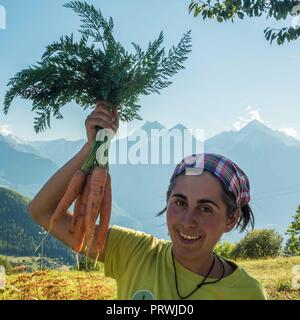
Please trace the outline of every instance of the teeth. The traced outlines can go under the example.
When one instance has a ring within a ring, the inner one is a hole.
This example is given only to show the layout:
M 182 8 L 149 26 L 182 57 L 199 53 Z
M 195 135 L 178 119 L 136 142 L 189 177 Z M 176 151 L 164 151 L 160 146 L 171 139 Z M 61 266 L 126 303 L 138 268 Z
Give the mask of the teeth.
M 179 231 L 179 233 L 183 238 L 191 240 L 196 240 L 200 238 L 200 236 L 196 237 L 184 234 L 183 233 Z

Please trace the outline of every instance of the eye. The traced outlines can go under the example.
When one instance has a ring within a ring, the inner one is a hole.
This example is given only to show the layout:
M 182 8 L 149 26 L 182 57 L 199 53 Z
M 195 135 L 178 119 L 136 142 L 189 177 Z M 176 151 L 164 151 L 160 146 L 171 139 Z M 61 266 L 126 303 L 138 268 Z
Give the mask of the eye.
M 200 207 L 199 210 L 204 213 L 211 213 L 214 211 L 209 207 Z
M 185 203 L 183 201 L 177 200 L 173 203 L 175 203 L 175 205 L 180 207 L 185 206 Z

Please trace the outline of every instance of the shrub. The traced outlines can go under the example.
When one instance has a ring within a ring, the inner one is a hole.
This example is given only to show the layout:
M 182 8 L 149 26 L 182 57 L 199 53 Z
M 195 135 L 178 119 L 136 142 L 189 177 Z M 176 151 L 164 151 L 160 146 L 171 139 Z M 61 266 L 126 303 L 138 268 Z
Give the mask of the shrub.
M 219 255 L 227 259 L 231 259 L 232 257 L 232 251 L 234 250 L 235 246 L 235 245 L 229 242 L 225 241 L 223 242 L 218 242 L 216 246 L 215 247 L 214 252 Z
M 279 256 L 282 252 L 282 245 L 283 237 L 273 229 L 263 229 L 259 230 L 255 230 L 249 233 L 241 240 L 237 243 L 232 253 L 232 258 L 249 258 L 256 259 L 270 257 L 274 257 Z
M 286 244 L 285 248 L 284 253 L 289 256 L 293 256 L 300 255 L 300 207 L 299 205 L 295 216 L 293 216 L 293 220 L 289 226 L 287 231 L 285 234 L 290 236 Z

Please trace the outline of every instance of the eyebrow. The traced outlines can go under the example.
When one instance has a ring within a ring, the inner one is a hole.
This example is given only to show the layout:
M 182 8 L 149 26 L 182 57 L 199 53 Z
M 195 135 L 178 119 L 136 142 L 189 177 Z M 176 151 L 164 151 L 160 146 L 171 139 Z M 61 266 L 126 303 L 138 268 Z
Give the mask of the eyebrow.
M 210 203 L 217 207 L 219 209 L 220 209 L 218 205 L 216 203 L 209 199 L 200 199 L 196 202 L 199 203 L 203 204 L 208 203 Z M 187 197 L 183 194 L 177 193 L 171 196 L 174 197 L 179 197 L 185 200 L 187 200 Z

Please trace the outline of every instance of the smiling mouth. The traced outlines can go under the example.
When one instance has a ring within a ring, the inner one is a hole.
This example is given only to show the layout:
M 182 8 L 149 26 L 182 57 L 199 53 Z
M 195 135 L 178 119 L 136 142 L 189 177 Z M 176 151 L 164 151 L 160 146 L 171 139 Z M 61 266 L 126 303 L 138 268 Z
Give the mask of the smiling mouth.
M 184 241 L 194 242 L 200 239 L 201 238 L 203 237 L 201 236 L 194 236 L 183 233 L 181 231 L 177 230 L 177 234 L 178 233 L 180 238 Z

